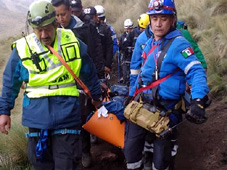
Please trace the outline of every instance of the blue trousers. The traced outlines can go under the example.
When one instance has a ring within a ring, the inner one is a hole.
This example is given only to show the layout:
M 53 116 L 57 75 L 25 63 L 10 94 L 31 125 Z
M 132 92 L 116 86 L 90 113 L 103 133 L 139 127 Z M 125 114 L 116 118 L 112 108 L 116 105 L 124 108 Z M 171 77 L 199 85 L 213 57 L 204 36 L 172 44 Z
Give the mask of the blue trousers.
M 59 134 L 55 135 L 51 135 L 48 137 L 47 144 L 47 148 L 44 153 L 42 158 L 37 157 L 36 154 L 36 146 L 39 139 L 39 137 L 29 137 L 28 139 L 27 148 L 28 158 L 35 170 L 79 170 L 79 162 L 81 158 L 81 143 L 79 139 L 79 135 L 69 134 Z M 39 130 L 37 129 L 29 128 L 29 132 L 39 132 Z
M 145 139 L 146 135 L 148 132 L 147 130 L 133 123 L 128 121 L 126 124 L 126 128 L 125 141 L 123 150 L 127 163 L 128 170 L 129 169 L 135 169 L 139 168 L 139 163 L 142 167 L 142 155 L 144 147 Z M 166 138 L 159 138 L 154 135 L 153 136 L 153 142 L 154 146 L 153 159 L 152 161 L 156 169 L 161 170 L 165 169 L 170 166 L 169 165 L 171 161 L 171 153 L 173 145 L 171 141 L 171 135 Z

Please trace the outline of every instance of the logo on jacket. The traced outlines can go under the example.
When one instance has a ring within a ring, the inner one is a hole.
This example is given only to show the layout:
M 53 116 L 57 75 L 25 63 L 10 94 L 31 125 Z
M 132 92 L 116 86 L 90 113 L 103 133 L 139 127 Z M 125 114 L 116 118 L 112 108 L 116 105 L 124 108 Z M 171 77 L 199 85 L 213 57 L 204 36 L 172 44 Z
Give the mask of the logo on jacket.
M 143 50 L 145 46 L 145 44 L 143 44 L 139 47 Z
M 189 47 L 187 48 L 182 51 L 181 50 L 181 54 L 185 57 L 183 58 L 187 58 L 193 54 L 194 54 L 194 52 L 192 48 Z
M 72 38 L 68 35 L 66 35 L 65 38 L 70 40 Z
M 69 75 L 67 74 L 66 74 L 62 76 L 53 81 L 53 83 L 59 82 L 58 83 L 63 81 L 69 79 Z

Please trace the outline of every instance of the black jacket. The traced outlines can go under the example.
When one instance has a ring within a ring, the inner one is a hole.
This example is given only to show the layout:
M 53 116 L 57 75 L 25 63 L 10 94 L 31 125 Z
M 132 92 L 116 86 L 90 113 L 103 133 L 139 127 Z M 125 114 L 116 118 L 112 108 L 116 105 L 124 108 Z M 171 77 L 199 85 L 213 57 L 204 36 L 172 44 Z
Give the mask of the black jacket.
M 122 47 L 122 52 L 124 57 L 123 61 L 124 60 L 130 61 L 132 56 L 133 51 L 137 38 L 140 34 L 142 32 L 140 32 L 138 27 L 136 27 L 130 32 L 129 32 L 123 42 Z
M 104 66 L 105 66 L 104 62 L 103 51 L 102 47 L 101 38 L 97 30 L 96 25 L 93 21 L 89 20 L 83 20 L 84 24 L 82 27 L 76 28 L 73 29 L 74 34 L 86 44 L 88 48 L 88 53 L 92 59 L 97 71 L 98 78 L 100 79 L 104 79 Z
M 113 58 L 113 48 L 112 33 L 108 25 L 107 24 L 103 24 L 99 23 L 97 25 L 99 34 L 101 37 L 102 46 L 103 50 L 103 54 L 105 62 L 105 66 L 111 68 L 111 66 Z
M 127 37 L 127 33 L 125 32 L 123 32 L 118 39 L 119 41 L 119 50 L 121 51 L 123 48 L 123 43 L 126 37 Z

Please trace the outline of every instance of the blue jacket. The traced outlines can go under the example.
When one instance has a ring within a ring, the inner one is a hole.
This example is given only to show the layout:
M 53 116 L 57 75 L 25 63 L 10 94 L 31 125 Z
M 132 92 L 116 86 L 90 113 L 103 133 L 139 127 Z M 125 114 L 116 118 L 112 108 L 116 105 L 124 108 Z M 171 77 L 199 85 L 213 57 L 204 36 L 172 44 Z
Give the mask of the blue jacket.
M 140 71 L 141 65 L 143 62 L 142 53 L 146 43 L 148 40 L 152 35 L 153 34 L 150 29 L 150 25 L 148 25 L 144 31 L 139 35 L 136 41 L 135 47 L 132 55 L 130 67 L 131 74 L 130 75 L 130 87 L 133 87 L 137 79 L 137 77 Z M 133 96 L 133 94 L 128 94 L 131 96 Z
M 119 48 L 117 42 L 117 36 L 115 32 L 113 27 L 109 24 L 110 25 L 108 25 L 112 33 L 113 47 L 113 56 L 114 56 L 116 52 L 117 52 Z
M 63 128 L 79 126 L 81 123 L 81 116 L 78 97 L 57 96 L 51 97 L 38 98 L 30 99 L 24 93 L 23 105 L 22 124 L 27 127 L 33 128 L 44 129 L 59 129 Z M 3 83 L 2 92 L 0 98 L 0 114 L 10 115 L 10 112 L 13 108 L 21 86 L 23 81 L 28 82 L 29 81 L 28 70 L 23 66 L 20 58 L 17 53 L 16 48 L 13 48 L 12 52 L 3 74 Z M 92 98 L 98 100 L 101 95 L 101 91 L 98 79 L 96 75 L 95 68 L 90 58 L 87 53 L 87 46 L 79 40 L 80 44 L 80 52 L 82 61 L 82 65 L 80 73 L 80 77 L 83 82 L 87 85 L 91 92 Z
M 161 99 L 168 100 L 178 100 L 184 94 L 186 81 L 192 83 L 192 90 L 191 94 L 193 99 L 198 98 L 203 98 L 209 91 L 207 84 L 207 79 L 206 74 L 201 64 L 196 57 L 192 51 L 190 51 L 192 47 L 188 41 L 184 38 L 179 30 L 174 30 L 166 35 L 162 40 L 154 41 L 152 37 L 148 40 L 144 49 L 144 53 L 148 54 L 153 45 L 157 45 L 154 51 L 147 56 L 147 60 L 141 68 L 141 72 L 139 75 L 142 81 L 142 85 L 147 85 L 154 81 L 152 75 L 155 69 L 155 58 L 157 58 L 157 54 L 160 54 L 162 43 L 166 44 L 171 38 L 178 36 L 172 43 L 162 63 L 161 68 L 159 74 L 159 79 L 165 77 L 166 75 L 174 73 L 174 74 L 166 80 L 160 84 L 158 89 L 158 93 Z M 130 94 L 134 94 L 135 88 L 131 88 Z M 151 89 L 143 92 L 146 93 L 151 93 Z M 175 74 L 174 72 L 178 67 L 179 69 Z

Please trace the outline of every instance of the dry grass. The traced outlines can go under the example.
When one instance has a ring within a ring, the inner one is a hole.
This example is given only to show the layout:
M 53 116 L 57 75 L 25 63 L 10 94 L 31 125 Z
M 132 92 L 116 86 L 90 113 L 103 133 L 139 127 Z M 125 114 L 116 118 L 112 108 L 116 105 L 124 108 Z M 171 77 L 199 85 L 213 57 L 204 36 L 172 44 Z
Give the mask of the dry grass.
M 200 0 L 199 2 L 196 0 L 185 1 L 183 0 L 176 0 L 176 3 L 178 11 L 178 18 L 185 21 L 189 25 L 189 29 L 198 43 L 205 57 L 208 64 L 208 83 L 211 90 L 210 94 L 215 98 L 227 100 L 227 84 L 226 86 L 227 78 L 227 33 L 226 35 L 227 29 L 227 0 L 212 1 L 214 0 Z
M 27 164 L 29 163 L 27 156 L 26 146 L 27 144 L 27 139 L 25 138 L 25 134 L 27 131 L 27 129 L 21 125 L 21 114 L 18 114 L 18 113 L 11 116 L 12 122 L 12 126 L 7 136 L 2 134 L 0 134 L 0 145 L 1 143 L 0 152 L 2 156 L 3 154 L 3 157 L 1 159 L 1 165 L 5 167 L 11 167 L 11 168 L 15 166 Z
M 114 28 L 118 35 L 122 32 L 123 32 L 123 23 L 125 19 L 129 18 L 134 22 L 134 26 L 137 26 L 137 20 L 142 13 L 146 13 L 147 7 L 150 0 L 142 0 L 144 1 L 132 0 L 129 1 L 125 0 L 92 0 L 94 1 L 87 0 L 83 0 L 83 6 L 84 8 L 88 6 L 102 5 L 105 8 L 106 12 L 107 23 L 110 23 Z

